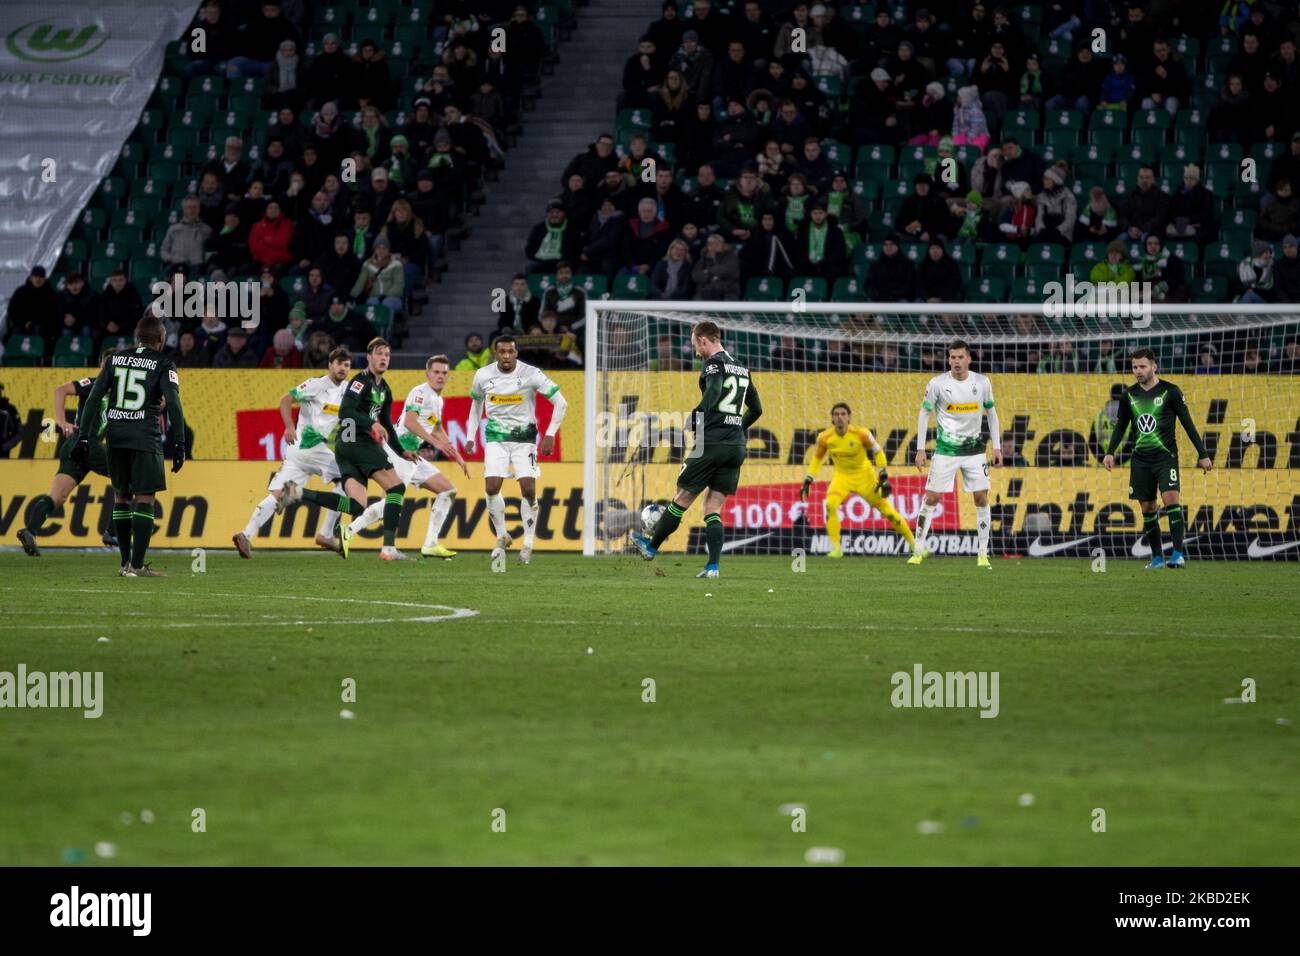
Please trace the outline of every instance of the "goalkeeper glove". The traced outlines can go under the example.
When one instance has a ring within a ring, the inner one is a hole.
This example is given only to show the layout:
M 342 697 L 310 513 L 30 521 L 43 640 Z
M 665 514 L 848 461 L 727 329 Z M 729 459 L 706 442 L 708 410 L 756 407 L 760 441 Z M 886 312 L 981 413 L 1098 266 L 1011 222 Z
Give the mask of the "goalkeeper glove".
M 69 454 L 70 457 L 73 462 L 84 466 L 88 463 L 89 443 L 88 438 L 83 434 L 75 444 Z
M 175 473 L 180 471 L 186 459 L 185 447 L 183 442 L 176 442 L 174 449 L 171 472 Z
M 800 492 L 800 500 L 806 502 L 808 498 L 811 485 L 813 481 L 813 476 L 807 475 L 804 480 Z
M 878 488 L 881 495 L 888 498 L 891 494 L 891 487 L 886 468 L 881 468 L 878 473 Z

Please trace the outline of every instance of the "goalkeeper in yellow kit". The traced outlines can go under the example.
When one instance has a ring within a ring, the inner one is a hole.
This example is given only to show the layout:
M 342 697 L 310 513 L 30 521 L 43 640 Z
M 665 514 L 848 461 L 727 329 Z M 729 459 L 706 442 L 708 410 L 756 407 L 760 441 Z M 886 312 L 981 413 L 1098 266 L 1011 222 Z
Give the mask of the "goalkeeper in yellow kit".
M 851 425 L 851 412 L 846 403 L 838 403 L 831 408 L 832 425 L 818 435 L 812 459 L 801 489 L 801 500 L 806 501 L 812 484 L 828 453 L 835 471 L 825 498 L 826 529 L 831 541 L 830 558 L 841 558 L 839 506 L 850 495 L 856 493 L 878 510 L 896 531 L 904 537 L 915 552 L 915 541 L 910 527 L 888 500 L 891 491 L 886 470 L 886 457 L 869 429 Z

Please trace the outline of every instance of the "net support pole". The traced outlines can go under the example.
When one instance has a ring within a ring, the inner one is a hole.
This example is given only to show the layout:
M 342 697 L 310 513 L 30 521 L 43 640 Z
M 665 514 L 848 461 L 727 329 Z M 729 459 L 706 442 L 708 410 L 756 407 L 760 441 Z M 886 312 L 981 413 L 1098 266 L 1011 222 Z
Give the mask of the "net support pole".
M 598 347 L 597 332 L 597 310 L 592 300 L 588 299 L 585 306 L 585 331 L 584 353 L 585 359 L 584 390 L 583 526 L 582 544 L 584 556 L 595 555 L 596 529 L 596 454 Z

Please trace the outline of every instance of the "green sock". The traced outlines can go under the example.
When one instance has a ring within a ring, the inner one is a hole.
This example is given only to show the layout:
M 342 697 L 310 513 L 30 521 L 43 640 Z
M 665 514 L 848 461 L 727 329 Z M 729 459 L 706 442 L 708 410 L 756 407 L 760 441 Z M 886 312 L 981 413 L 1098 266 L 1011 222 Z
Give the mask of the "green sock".
M 34 534 L 39 530 L 48 516 L 56 507 L 52 497 L 42 494 L 33 499 L 26 526 L 26 530 Z
M 716 566 L 719 562 L 725 535 L 720 515 L 716 512 L 705 515 L 705 521 L 706 539 L 708 551 L 708 563 Z
M 684 512 L 674 501 L 667 508 L 655 526 L 651 542 L 651 547 L 657 550 L 662 543 L 679 527 Z
M 1168 517 L 1171 537 L 1173 544 L 1173 550 L 1181 552 L 1183 548 L 1184 532 L 1184 523 L 1181 506 L 1177 505 L 1170 505 L 1164 510 Z
M 384 547 L 394 547 L 400 518 L 405 486 L 400 484 L 386 493 L 383 513 Z
M 1144 515 L 1144 531 L 1151 550 L 1153 559 L 1162 556 L 1163 548 L 1158 511 Z
M 129 503 L 115 505 L 112 515 L 115 534 L 117 539 L 123 565 L 129 565 L 131 561 L 132 521 L 133 514 L 132 507 Z
M 132 514 L 130 527 L 131 543 L 131 568 L 136 569 L 142 568 L 152 533 L 154 521 L 154 515 L 152 509 L 148 512 L 137 511 Z
M 345 494 L 329 491 L 319 491 L 312 489 L 303 489 L 302 494 L 302 501 L 316 504 L 326 509 L 349 515 L 354 513 L 352 499 Z

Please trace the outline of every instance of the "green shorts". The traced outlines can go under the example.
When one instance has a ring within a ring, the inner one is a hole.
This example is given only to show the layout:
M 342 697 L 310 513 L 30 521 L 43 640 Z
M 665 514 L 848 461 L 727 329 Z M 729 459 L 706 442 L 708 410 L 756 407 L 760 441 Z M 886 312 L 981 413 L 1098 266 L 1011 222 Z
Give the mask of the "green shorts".
M 384 447 L 368 437 L 351 442 L 338 441 L 335 448 L 335 456 L 342 483 L 350 478 L 355 480 L 364 486 L 375 472 L 392 467 Z
M 706 443 L 700 455 L 684 460 L 676 486 L 696 495 L 706 488 L 728 495 L 734 494 L 739 483 L 740 469 L 746 457 L 746 448 L 742 445 L 710 445 Z
M 104 445 L 101 441 L 91 440 L 88 446 L 88 456 L 86 464 L 77 463 L 71 459 L 71 453 L 78 440 L 79 434 L 75 431 L 63 443 L 59 453 L 59 465 L 57 473 L 70 475 L 79 485 L 91 471 L 106 476 L 108 475 L 108 463 Z
M 148 451 L 126 448 L 114 448 L 110 446 L 107 450 L 108 477 L 116 494 L 122 497 L 156 493 L 166 489 L 164 462 L 162 451 Z
M 1134 458 L 1130 463 L 1130 478 L 1129 497 L 1141 501 L 1156 501 L 1160 492 L 1180 490 L 1180 479 L 1178 461 L 1172 456 L 1168 455 L 1146 460 Z

